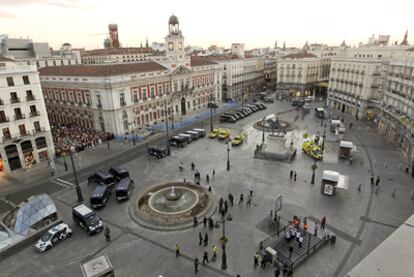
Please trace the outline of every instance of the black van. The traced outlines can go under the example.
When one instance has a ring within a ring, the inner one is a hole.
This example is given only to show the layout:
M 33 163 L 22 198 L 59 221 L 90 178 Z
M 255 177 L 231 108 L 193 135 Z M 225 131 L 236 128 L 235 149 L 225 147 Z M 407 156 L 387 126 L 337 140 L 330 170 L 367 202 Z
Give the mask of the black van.
M 113 166 L 109 169 L 109 173 L 113 175 L 113 176 L 118 182 L 123 179 L 129 177 L 129 172 L 127 170 L 120 166 Z
M 152 146 L 154 147 L 149 147 L 148 150 L 149 155 L 157 157 L 157 159 L 159 159 L 167 156 L 167 152 L 165 148 L 158 146 Z
M 74 207 L 73 206 L 72 213 L 73 219 L 76 225 L 80 226 L 82 228 L 90 235 L 97 233 L 103 230 L 104 226 L 102 221 L 100 217 L 96 215 L 96 213 L 84 204 L 81 204 Z
M 116 189 L 115 194 L 116 192 L 116 199 L 119 201 L 125 200 L 130 198 L 130 196 L 134 187 L 134 181 L 128 178 L 124 179 L 122 179 L 117 186 Z
M 88 183 L 94 182 L 94 183 L 107 185 L 107 186 L 111 188 L 112 187 L 115 185 L 115 179 L 110 173 L 106 173 L 101 171 L 96 171 L 95 173 L 88 177 Z
M 185 146 L 186 142 L 186 141 L 187 140 L 182 137 L 178 136 L 174 136 L 170 138 L 169 142 L 171 146 L 181 147 L 181 148 Z
M 221 115 L 220 118 L 220 122 L 229 122 L 233 123 L 237 121 L 236 120 L 235 117 L 234 117 L 230 115 Z
M 98 185 L 95 189 L 91 197 L 90 196 L 90 201 L 91 207 L 95 209 L 104 207 L 108 201 L 111 194 L 111 190 L 108 186 L 104 185 Z

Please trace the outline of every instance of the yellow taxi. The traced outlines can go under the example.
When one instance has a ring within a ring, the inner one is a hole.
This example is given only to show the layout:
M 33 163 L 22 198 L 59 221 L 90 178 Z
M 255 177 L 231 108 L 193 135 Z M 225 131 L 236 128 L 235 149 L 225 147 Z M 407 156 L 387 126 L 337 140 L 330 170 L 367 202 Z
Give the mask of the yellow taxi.
M 237 146 L 243 144 L 245 140 L 245 136 L 244 134 L 240 134 L 236 136 L 235 136 L 233 140 L 232 139 L 232 144 L 233 146 Z
M 312 158 L 318 160 L 322 160 L 323 156 L 323 153 L 321 148 L 313 141 L 305 141 L 302 146 L 302 149 L 305 153 L 306 154 Z
M 230 132 L 228 129 L 219 129 L 219 131 L 217 137 L 220 140 L 224 140 L 229 138 L 231 133 Z
M 219 130 L 221 129 L 213 129 L 213 131 L 209 133 L 208 137 L 211 138 L 217 138 L 217 137 L 219 133 Z

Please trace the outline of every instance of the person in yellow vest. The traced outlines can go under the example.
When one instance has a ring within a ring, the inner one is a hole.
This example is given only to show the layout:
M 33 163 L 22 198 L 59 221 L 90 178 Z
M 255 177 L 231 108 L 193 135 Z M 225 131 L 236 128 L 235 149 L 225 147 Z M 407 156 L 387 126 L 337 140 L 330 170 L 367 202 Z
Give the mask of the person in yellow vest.
M 213 256 L 212 260 L 214 260 L 212 261 L 216 260 L 217 256 L 217 248 L 214 244 L 213 246 L 212 248 Z

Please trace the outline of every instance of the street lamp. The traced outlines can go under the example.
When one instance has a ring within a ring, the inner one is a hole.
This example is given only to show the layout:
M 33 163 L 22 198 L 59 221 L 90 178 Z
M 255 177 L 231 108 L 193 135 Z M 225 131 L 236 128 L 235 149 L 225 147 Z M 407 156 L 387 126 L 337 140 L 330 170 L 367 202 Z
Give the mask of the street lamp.
M 265 118 L 263 118 L 262 123 L 262 128 L 263 126 L 262 131 L 263 131 L 262 134 L 262 146 L 264 144 L 265 138 L 265 124 L 264 126 L 265 122 Z
M 226 220 L 223 213 L 222 220 L 217 222 L 223 223 L 222 224 L 223 228 L 222 229 L 222 236 L 220 239 L 222 247 L 222 259 L 221 268 L 222 270 L 226 270 L 227 268 L 227 260 L 226 249 L 226 245 L 227 239 L 225 235 L 225 224 Z
M 81 189 L 78 182 L 77 174 L 74 161 L 72 152 L 74 148 L 69 140 L 66 139 L 66 143 L 70 145 L 69 148 L 69 153 L 71 161 L 73 173 L 74 175 L 75 185 L 77 196 L 77 200 L 80 204 L 84 200 Z
M 209 99 L 210 97 L 210 131 L 213 132 L 213 100 L 212 102 L 213 98 L 211 94 L 210 95 Z
M 322 153 L 323 153 L 325 145 L 326 133 L 326 125 L 325 123 L 323 136 L 322 147 Z
M 229 148 L 230 143 L 228 141 L 227 146 L 227 171 L 230 171 L 230 157 L 229 159 L 230 146 Z
M 167 155 L 170 156 L 171 154 L 170 150 L 169 137 L 169 131 L 168 122 L 167 105 L 165 100 L 164 105 L 165 103 L 163 113 L 164 113 L 166 129 L 166 141 Z

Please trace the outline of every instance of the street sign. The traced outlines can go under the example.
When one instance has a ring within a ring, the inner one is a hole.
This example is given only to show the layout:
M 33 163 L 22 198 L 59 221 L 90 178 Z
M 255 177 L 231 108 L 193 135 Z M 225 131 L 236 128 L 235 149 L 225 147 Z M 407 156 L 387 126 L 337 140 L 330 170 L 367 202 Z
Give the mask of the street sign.
M 282 208 L 282 195 L 278 195 L 276 198 L 275 207 L 275 213 L 279 212 Z

